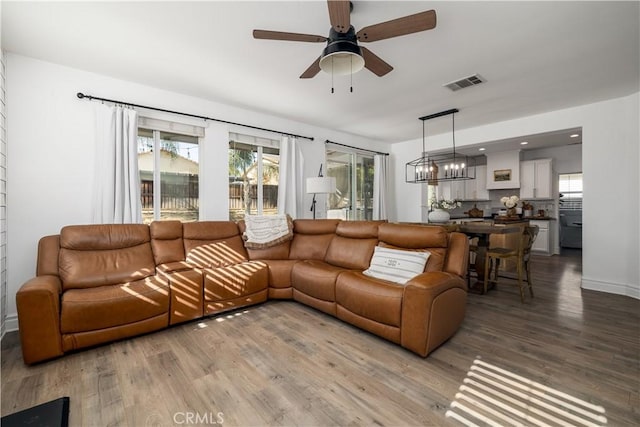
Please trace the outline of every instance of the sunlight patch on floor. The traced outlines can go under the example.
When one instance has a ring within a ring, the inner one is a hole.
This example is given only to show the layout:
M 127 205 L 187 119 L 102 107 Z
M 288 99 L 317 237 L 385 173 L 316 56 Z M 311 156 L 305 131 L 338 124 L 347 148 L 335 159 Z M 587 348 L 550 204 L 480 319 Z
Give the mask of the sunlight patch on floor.
M 231 314 L 226 315 L 222 315 L 219 317 L 215 318 L 216 323 L 217 322 L 224 322 L 224 321 L 233 319 L 239 316 L 241 316 L 247 313 L 251 310 L 245 310 L 243 311 L 238 311 Z
M 601 406 L 592 404 L 563 392 L 536 382 L 484 361 L 478 356 L 474 361 L 447 412 L 446 417 L 467 426 L 487 425 L 492 426 L 576 426 L 599 427 L 606 426 L 605 409 Z

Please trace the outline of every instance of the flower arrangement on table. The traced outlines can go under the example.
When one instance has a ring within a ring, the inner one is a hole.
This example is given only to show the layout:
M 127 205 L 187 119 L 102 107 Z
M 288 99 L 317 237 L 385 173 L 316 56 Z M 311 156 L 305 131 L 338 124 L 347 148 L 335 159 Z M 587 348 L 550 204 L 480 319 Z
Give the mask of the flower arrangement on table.
M 506 196 L 501 198 L 500 200 L 504 205 L 504 206 L 508 208 L 507 211 L 507 216 L 511 217 L 515 217 L 517 214 L 515 209 L 519 201 L 520 200 L 518 196 L 514 195 L 513 196 L 507 197 Z
M 462 202 L 456 199 L 452 200 L 441 199 L 439 200 L 432 198 L 430 202 L 431 209 L 436 209 L 451 210 L 461 206 Z
M 514 195 L 513 196 L 507 197 L 506 196 L 501 198 L 500 201 L 508 208 L 515 208 L 520 200 L 518 196 Z

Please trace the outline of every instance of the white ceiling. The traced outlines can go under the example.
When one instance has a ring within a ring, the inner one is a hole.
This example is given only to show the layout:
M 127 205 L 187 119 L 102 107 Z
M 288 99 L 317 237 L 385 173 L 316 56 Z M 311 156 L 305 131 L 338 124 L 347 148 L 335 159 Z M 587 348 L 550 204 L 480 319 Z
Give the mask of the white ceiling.
M 299 79 L 299 75 L 319 56 L 324 44 L 252 39 L 253 28 L 326 35 L 330 28 L 326 1 L 141 2 L 2 2 L 2 47 L 6 51 L 245 108 L 390 143 L 422 137 L 422 127 L 418 117 L 455 107 L 457 130 L 631 94 L 639 90 L 640 61 L 639 2 L 561 2 L 355 1 L 351 21 L 357 30 L 361 27 L 435 8 L 438 26 L 433 30 L 366 44 L 368 48 L 396 68 L 381 79 L 365 69 L 353 76 L 354 93 L 349 93 L 349 77 L 335 76 L 335 94 L 331 94 L 331 76 L 322 72 L 312 79 Z M 456 92 L 449 91 L 442 85 L 478 72 L 488 82 Z M 450 121 L 437 119 L 429 129 L 430 134 L 450 131 Z M 110 97 L 96 88 L 94 95 Z

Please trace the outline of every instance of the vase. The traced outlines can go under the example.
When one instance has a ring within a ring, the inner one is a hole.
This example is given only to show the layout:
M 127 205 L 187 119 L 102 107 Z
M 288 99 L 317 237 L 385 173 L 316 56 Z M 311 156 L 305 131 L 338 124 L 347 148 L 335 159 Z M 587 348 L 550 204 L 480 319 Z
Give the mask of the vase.
M 447 210 L 441 209 L 435 209 L 428 214 L 428 219 L 430 223 L 445 223 L 449 222 L 450 218 L 450 214 Z
M 511 208 L 508 208 L 507 211 L 507 216 L 509 217 L 513 217 L 517 216 L 517 211 L 515 207 Z

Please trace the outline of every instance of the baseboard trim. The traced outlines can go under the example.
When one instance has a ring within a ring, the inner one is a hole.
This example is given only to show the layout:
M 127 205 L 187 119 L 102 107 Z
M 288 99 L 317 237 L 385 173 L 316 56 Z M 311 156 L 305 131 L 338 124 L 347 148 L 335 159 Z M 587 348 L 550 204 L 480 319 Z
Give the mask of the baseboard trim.
M 4 333 L 16 331 L 18 331 L 19 327 L 18 326 L 18 319 L 17 314 L 12 314 L 14 315 L 7 315 L 5 319 L 5 326 Z
M 614 283 L 588 279 L 583 278 L 581 282 L 581 288 L 587 290 L 591 290 L 605 292 L 613 294 L 628 296 L 636 299 L 640 299 L 640 287 L 627 284 Z

